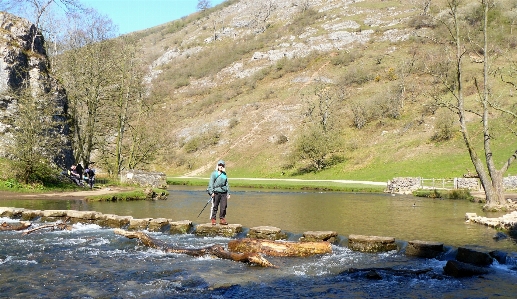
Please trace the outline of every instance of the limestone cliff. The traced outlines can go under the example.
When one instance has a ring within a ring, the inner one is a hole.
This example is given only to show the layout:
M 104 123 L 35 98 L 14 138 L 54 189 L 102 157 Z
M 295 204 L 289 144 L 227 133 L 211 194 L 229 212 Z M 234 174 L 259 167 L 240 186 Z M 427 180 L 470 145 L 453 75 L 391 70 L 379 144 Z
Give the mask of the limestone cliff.
M 12 90 L 18 90 L 22 88 L 30 88 L 32 93 L 38 91 L 45 96 L 45 100 L 53 102 L 58 110 L 56 117 L 63 121 L 67 119 L 67 99 L 65 91 L 50 74 L 50 65 L 44 46 L 44 40 L 35 25 L 26 20 L 5 12 L 0 12 L 0 157 L 6 157 L 6 145 L 12 142 L 12 135 L 14 120 L 19 112 L 17 100 L 6 94 Z M 65 148 L 58 163 L 63 166 L 72 164 L 72 151 Z M 58 129 L 64 140 L 68 140 L 69 130 L 68 126 L 64 125 Z

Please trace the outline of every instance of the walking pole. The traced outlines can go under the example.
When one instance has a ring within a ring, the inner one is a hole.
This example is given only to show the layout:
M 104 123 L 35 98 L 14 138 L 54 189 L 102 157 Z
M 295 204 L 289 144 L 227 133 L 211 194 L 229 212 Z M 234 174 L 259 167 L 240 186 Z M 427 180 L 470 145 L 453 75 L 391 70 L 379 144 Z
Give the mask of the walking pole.
M 207 202 L 204 207 L 201 211 L 197 217 L 198 219 L 199 217 L 204 210 L 208 204 L 212 199 L 211 196 L 210 198 Z

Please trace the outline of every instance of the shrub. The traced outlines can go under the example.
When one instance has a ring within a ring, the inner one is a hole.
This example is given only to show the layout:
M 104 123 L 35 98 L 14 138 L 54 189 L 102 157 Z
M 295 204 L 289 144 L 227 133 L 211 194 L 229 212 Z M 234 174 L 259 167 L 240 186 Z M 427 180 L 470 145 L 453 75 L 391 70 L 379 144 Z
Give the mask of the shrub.
M 278 136 L 277 137 L 277 141 L 275 142 L 279 145 L 284 144 L 288 142 L 288 137 L 282 134 Z
M 446 141 L 452 139 L 454 132 L 454 118 L 452 112 L 443 109 L 438 112 L 435 124 L 435 131 L 430 140 L 437 142 Z
M 430 15 L 418 15 L 409 20 L 408 25 L 416 29 L 428 28 L 432 28 L 431 29 L 436 27 L 436 25 L 433 19 Z

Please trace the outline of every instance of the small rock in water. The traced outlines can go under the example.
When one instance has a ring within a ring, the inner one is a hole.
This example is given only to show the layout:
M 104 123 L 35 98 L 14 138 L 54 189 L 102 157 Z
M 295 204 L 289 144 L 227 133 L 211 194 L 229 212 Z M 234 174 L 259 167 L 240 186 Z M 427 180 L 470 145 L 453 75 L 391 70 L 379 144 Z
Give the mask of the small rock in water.
M 374 270 L 369 271 L 366 275 L 366 278 L 374 280 L 378 280 L 382 279 L 381 275 Z
M 494 235 L 493 239 L 497 241 L 505 239 L 508 237 L 505 233 L 499 232 L 497 232 L 496 235 Z

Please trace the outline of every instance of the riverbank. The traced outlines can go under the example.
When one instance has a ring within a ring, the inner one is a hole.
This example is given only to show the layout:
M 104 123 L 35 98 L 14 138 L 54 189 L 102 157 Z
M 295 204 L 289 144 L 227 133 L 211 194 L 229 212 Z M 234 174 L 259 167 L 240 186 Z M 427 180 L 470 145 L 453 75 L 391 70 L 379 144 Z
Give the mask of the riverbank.
M 25 198 L 50 199 L 83 199 L 91 196 L 106 195 L 114 195 L 118 193 L 130 191 L 135 188 L 123 187 L 107 187 L 105 188 L 95 189 L 91 190 L 89 189 L 74 191 L 63 191 L 28 193 L 22 193 L 7 191 L 0 191 L 0 199 Z

